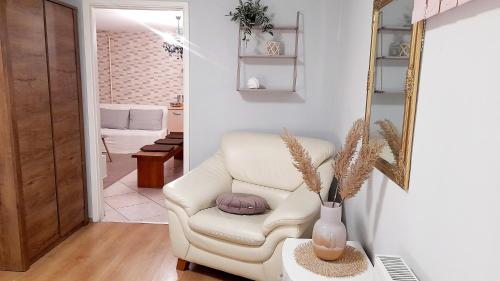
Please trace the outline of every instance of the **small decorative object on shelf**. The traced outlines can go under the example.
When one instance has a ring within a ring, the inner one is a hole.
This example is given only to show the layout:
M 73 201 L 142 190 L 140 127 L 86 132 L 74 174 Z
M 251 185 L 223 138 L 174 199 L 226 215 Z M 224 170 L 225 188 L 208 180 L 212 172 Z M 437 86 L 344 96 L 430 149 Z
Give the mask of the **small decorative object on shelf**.
M 247 83 L 247 87 L 250 89 L 258 89 L 260 88 L 260 84 L 258 79 L 254 77 L 252 77 L 248 79 Z
M 410 14 L 404 14 L 403 16 L 403 20 L 404 22 L 403 26 L 407 27 L 412 25 L 411 21 L 412 17 Z
M 281 43 L 277 41 L 267 41 L 265 44 L 266 51 L 267 55 L 272 56 L 276 56 L 280 55 L 280 49 L 281 51 L 280 45 L 281 47 Z
M 401 51 L 401 40 L 395 39 L 394 42 L 391 43 L 391 45 L 389 45 L 389 56 L 394 57 L 399 56 L 399 54 Z
M 408 43 L 401 43 L 400 46 L 400 51 L 399 56 L 404 57 L 408 57 L 410 52 L 410 44 Z
M 363 119 L 357 119 L 348 134 L 343 149 L 336 154 L 334 159 L 333 174 L 338 183 L 336 188 L 333 202 L 324 202 L 320 195 L 321 185 L 321 181 L 320 176 L 313 164 L 310 155 L 302 146 L 295 137 L 286 130 L 282 138 L 286 144 L 294 161 L 294 165 L 300 173 L 301 172 L 305 183 L 311 191 L 317 193 L 321 203 L 321 218 L 314 224 L 312 239 L 314 252 L 318 258 L 325 260 L 336 260 L 342 257 L 346 244 L 346 230 L 341 220 L 342 206 L 346 200 L 355 196 L 372 171 L 376 161 L 383 147 L 383 142 L 377 139 L 367 142 L 364 141 L 368 133 Z
M 264 33 L 268 33 L 273 36 L 273 25 L 270 19 L 266 14 L 269 6 L 263 6 L 260 4 L 260 0 L 248 0 L 244 2 L 240 0 L 238 5 L 235 9 L 235 11 L 230 11 L 227 16 L 231 16 L 231 21 L 239 22 L 240 27 L 243 31 L 243 35 L 241 39 L 245 42 L 251 40 L 249 38 L 252 34 L 252 29 L 257 27 Z

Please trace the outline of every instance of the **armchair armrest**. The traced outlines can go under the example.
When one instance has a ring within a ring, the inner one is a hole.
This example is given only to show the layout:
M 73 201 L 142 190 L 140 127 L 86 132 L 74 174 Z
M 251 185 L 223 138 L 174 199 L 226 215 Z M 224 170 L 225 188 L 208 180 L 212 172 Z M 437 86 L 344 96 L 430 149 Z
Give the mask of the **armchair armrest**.
M 266 218 L 263 225 L 263 231 L 266 236 L 276 227 L 288 225 L 298 225 L 306 223 L 315 218 L 319 212 L 321 203 L 316 193 L 310 191 L 304 182 L 293 193 L 289 195 L 287 199 Z M 326 200 L 333 177 L 333 174 L 331 170 L 331 160 L 330 160 L 323 163 L 318 169 L 322 184 L 322 188 L 320 193 L 323 200 Z
M 201 210 L 215 206 L 215 200 L 218 195 L 224 192 L 230 192 L 231 188 L 232 178 L 226 169 L 220 152 L 217 152 L 214 156 L 204 162 L 199 166 L 180 178 L 166 185 L 163 190 L 166 197 L 170 202 L 178 205 L 184 209 L 190 217 Z

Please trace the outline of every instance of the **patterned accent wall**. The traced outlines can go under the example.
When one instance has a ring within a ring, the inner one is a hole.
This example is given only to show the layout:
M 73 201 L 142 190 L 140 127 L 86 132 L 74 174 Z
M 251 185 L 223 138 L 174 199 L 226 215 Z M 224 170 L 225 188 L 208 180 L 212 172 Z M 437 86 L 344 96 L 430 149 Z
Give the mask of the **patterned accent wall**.
M 111 93 L 110 74 L 109 47 L 108 34 L 104 32 L 97 32 L 97 55 L 98 65 L 99 83 L 99 87 L 100 103 L 111 103 Z
M 139 33 L 97 31 L 97 40 L 100 101 L 104 103 L 138 104 L 155 105 L 166 105 L 170 102 L 175 102 L 178 94 L 183 94 L 183 64 L 182 59 L 178 59 L 174 56 L 170 57 L 163 49 L 163 41 L 161 37 L 154 33 L 143 32 Z

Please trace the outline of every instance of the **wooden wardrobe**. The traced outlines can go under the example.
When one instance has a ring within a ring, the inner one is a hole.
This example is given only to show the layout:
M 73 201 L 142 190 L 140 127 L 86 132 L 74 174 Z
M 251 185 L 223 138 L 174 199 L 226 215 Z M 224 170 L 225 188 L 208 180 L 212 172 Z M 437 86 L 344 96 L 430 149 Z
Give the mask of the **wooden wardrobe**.
M 0 0 L 0 270 L 23 271 L 74 231 L 87 223 L 85 170 L 81 91 L 78 50 L 77 18 L 75 9 L 55 1 L 37 0 Z

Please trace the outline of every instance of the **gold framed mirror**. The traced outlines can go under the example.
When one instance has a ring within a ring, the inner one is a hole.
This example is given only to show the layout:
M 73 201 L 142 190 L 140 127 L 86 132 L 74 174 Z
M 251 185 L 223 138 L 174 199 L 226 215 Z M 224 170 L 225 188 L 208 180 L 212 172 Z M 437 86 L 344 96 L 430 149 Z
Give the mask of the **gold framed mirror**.
M 424 31 L 424 20 L 411 25 L 411 16 L 413 8 L 413 0 L 375 0 L 373 9 L 371 47 L 367 87 L 367 93 L 365 119 L 369 132 L 369 139 L 380 138 L 385 144 L 384 148 L 376 163 L 376 167 L 387 176 L 404 189 L 408 191 L 411 162 L 413 136 L 418 90 L 420 68 Z

